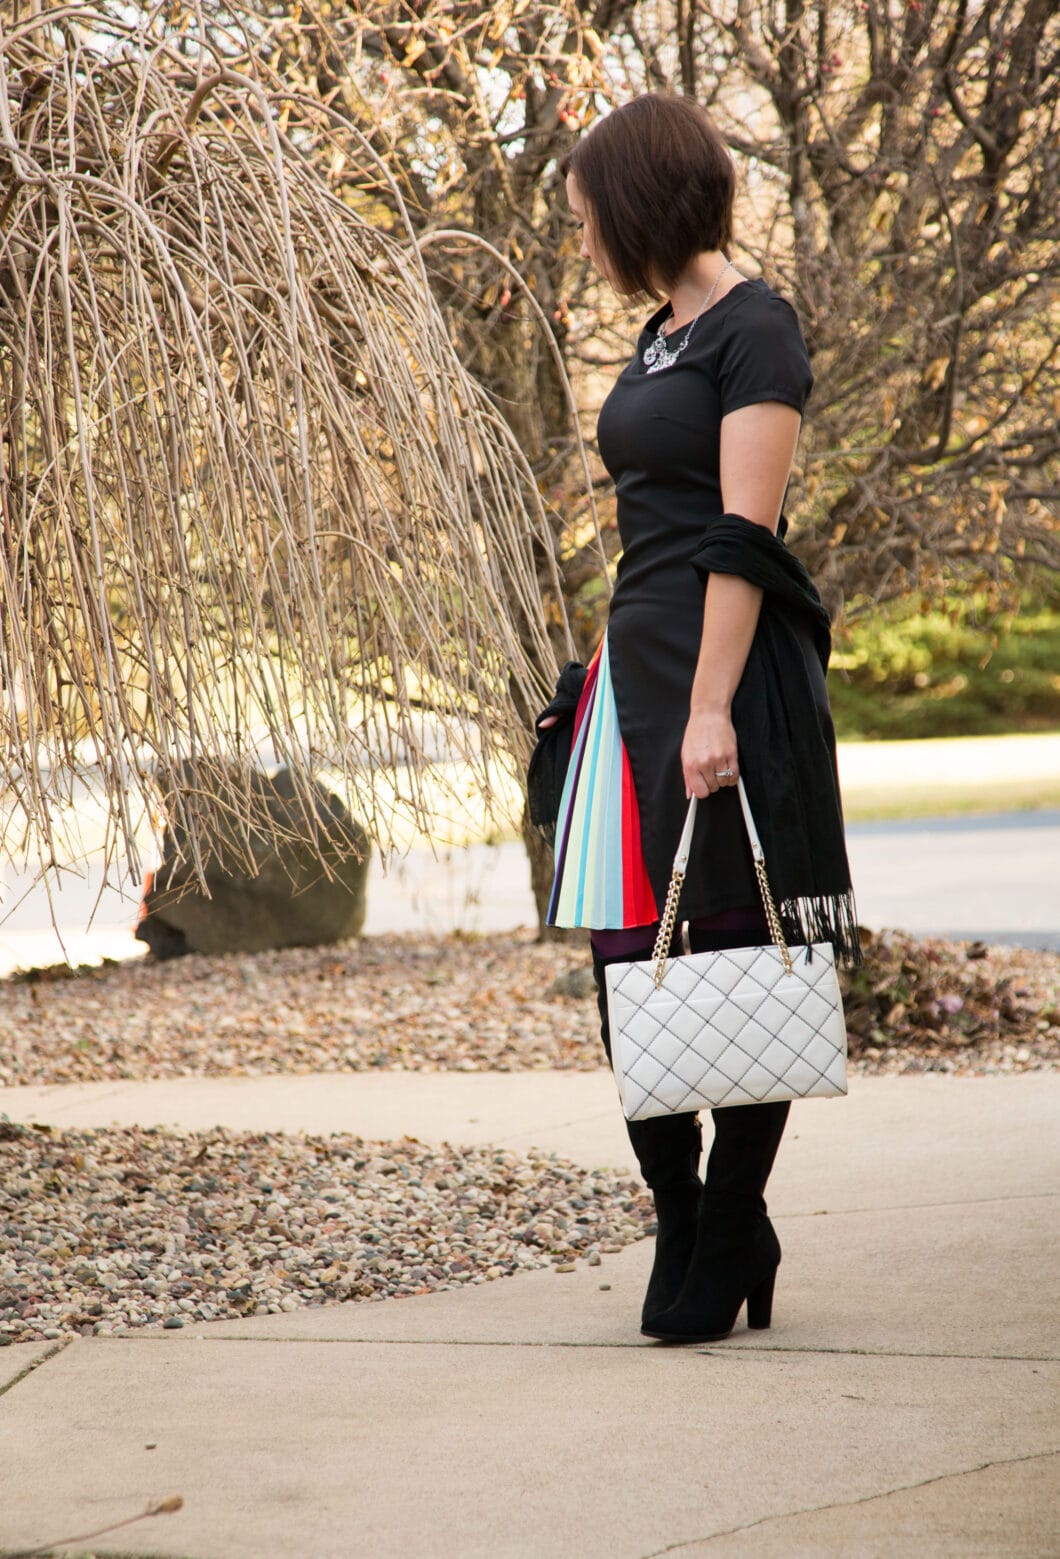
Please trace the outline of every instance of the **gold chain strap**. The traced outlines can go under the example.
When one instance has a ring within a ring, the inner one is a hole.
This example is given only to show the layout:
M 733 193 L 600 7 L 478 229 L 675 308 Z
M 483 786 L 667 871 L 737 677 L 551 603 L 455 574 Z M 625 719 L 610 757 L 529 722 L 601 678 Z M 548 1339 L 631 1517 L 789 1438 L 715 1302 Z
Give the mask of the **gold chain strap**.
M 769 883 L 759 841 L 740 780 L 740 795 L 752 848 L 755 871 L 771 937 L 781 956 L 786 974 L 793 975 L 793 964 Z M 686 872 L 679 868 L 675 861 L 653 953 L 655 963 L 654 986 L 658 990 L 663 984 L 676 922 L 678 903 Z M 694 799 L 690 804 L 685 830 L 676 858 L 686 864 L 695 806 Z
M 754 863 L 757 878 L 771 936 L 780 953 L 787 974 L 793 974 L 793 965 L 766 873 L 764 861 L 756 856 Z
M 672 875 L 653 953 L 655 962 L 654 989 L 662 988 L 676 920 L 678 902 L 686 873 L 675 868 Z M 780 953 L 787 975 L 793 974 L 793 964 L 775 904 L 763 860 L 755 857 L 754 866 L 771 938 Z
M 659 989 L 663 982 L 675 925 L 678 902 L 685 874 L 675 868 L 672 875 L 653 955 L 656 961 L 654 981 L 655 989 Z

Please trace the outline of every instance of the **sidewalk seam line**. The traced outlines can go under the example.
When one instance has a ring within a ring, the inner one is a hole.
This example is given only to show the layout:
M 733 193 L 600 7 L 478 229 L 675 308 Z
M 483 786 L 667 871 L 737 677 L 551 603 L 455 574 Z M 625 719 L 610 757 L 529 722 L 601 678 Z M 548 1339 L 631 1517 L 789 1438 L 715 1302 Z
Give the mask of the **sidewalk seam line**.
M 642 1559 L 662 1559 L 663 1555 L 675 1554 L 694 1545 L 705 1545 L 722 1538 L 747 1532 L 771 1523 L 788 1521 L 800 1516 L 823 1514 L 835 1510 L 847 1510 L 944 1482 L 968 1477 L 995 1467 L 1006 1467 L 1028 1462 L 1048 1460 L 1060 1454 L 1060 1446 L 1010 1458 L 997 1458 L 976 1466 L 939 1474 L 932 1477 L 847 1501 L 836 1501 L 813 1507 L 808 1507 L 768 1516 L 734 1527 L 692 1538 L 652 1551 Z
M 80 1339 L 70 1336 L 57 1341 L 39 1358 L 29 1363 L 9 1381 L 0 1387 L 0 1398 L 12 1390 L 32 1373 L 43 1366 L 73 1343 Z
M 236 1334 L 217 1336 L 189 1332 L 178 1340 L 296 1345 L 554 1349 L 582 1349 L 600 1351 L 617 1349 L 651 1351 L 644 1342 L 580 1342 L 556 1340 L 512 1340 L 453 1338 L 341 1337 L 285 1337 Z M 707 1346 L 695 1347 L 686 1351 L 709 1357 L 793 1355 L 879 1359 L 919 1359 L 961 1362 L 1060 1364 L 1059 1355 L 1012 1355 L 889 1351 L 852 1348 L 834 1348 L 791 1345 L 737 1345 L 723 1349 Z M 176 1339 L 157 1328 L 135 1332 L 113 1333 L 84 1340 L 105 1345 L 119 1342 L 172 1344 Z
M 777 1221 L 823 1217 L 859 1216 L 901 1211 L 926 1211 L 1043 1200 L 1050 1201 L 1060 1196 L 1060 1190 L 1035 1193 L 1017 1193 L 1001 1196 L 956 1200 L 947 1200 L 937 1203 L 920 1203 L 888 1204 L 877 1207 L 870 1207 L 823 1209 L 811 1212 L 774 1213 L 774 1217 Z

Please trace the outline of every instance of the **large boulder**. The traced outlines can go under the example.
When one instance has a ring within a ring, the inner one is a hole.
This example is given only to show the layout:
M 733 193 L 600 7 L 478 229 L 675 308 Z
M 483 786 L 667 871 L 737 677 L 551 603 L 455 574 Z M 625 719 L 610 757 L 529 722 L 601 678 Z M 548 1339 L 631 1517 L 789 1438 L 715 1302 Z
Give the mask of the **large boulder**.
M 199 885 L 192 862 L 184 857 L 182 831 L 172 823 L 165 829 L 161 864 L 147 883 L 136 935 L 161 959 L 187 952 L 215 953 L 252 952 L 280 947 L 328 943 L 360 934 L 366 912 L 366 884 L 371 846 L 367 834 L 338 797 L 317 781 L 312 782 L 312 817 L 296 794 L 289 770 L 281 769 L 274 776 L 256 775 L 250 780 L 256 803 L 274 822 L 283 838 L 279 842 L 262 830 L 251 831 L 249 843 L 254 869 L 223 839 L 217 840 L 205 866 L 206 894 Z M 185 804 L 194 794 L 194 784 L 183 787 Z

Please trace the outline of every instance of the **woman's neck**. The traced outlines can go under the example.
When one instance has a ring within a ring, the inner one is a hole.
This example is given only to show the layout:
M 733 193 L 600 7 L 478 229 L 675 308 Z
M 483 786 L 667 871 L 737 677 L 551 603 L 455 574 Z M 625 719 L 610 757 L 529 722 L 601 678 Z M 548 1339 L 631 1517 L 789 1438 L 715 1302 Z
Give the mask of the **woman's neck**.
M 678 329 L 687 324 L 701 312 L 709 294 L 711 307 L 743 280 L 739 272 L 730 267 L 725 255 L 718 251 L 706 251 L 696 256 L 669 291 L 668 298 L 671 308 L 670 329 Z

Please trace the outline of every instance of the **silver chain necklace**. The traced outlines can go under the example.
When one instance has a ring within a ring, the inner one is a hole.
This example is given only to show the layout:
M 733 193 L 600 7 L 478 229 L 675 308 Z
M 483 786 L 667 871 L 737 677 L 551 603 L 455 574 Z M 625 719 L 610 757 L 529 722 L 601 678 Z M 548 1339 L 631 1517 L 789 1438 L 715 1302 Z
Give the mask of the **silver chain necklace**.
M 718 274 L 700 309 L 689 323 L 683 339 L 679 345 L 672 349 L 667 344 L 668 339 L 664 332 L 665 320 L 660 326 L 651 344 L 645 349 L 643 360 L 646 371 L 650 374 L 671 367 L 688 345 L 698 320 L 707 309 L 722 278 L 729 269 L 735 269 L 734 262 L 729 260 Z

